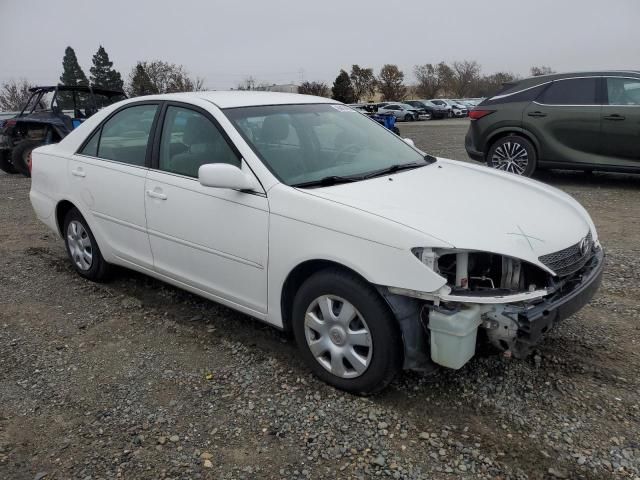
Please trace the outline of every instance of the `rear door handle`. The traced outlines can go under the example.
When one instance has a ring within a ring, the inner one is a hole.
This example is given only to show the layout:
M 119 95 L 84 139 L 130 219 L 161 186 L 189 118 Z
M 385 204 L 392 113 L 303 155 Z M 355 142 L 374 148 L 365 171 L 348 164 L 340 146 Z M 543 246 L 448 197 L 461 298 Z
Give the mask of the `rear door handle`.
M 624 116 L 617 114 L 611 114 L 613 115 L 604 116 L 603 118 L 607 120 L 614 121 L 620 121 L 625 120 L 625 116 Z
M 86 177 L 86 173 L 81 169 L 76 169 L 71 171 L 71 174 L 77 177 Z
M 147 190 L 146 192 L 149 197 L 156 198 L 162 200 L 166 200 L 167 198 L 168 197 L 164 194 L 163 193 L 151 190 Z
M 535 111 L 533 112 L 529 112 L 527 115 L 531 117 L 545 117 L 548 115 L 544 113 L 539 111 Z

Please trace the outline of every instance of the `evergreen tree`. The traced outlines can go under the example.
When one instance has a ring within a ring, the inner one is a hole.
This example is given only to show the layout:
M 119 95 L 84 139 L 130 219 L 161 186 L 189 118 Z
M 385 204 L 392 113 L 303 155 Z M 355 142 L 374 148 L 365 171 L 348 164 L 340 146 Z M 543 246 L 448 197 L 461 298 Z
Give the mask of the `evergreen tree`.
M 332 99 L 345 103 L 354 103 L 355 99 L 354 90 L 349 75 L 345 70 L 341 70 L 339 75 L 335 79 L 332 89 Z
M 78 62 L 75 52 L 72 47 L 68 46 L 65 51 L 62 64 L 63 64 L 63 72 L 60 78 L 60 84 L 67 86 L 88 85 L 89 84 L 87 78 Z
M 107 53 L 104 48 L 100 45 L 96 53 L 93 57 L 93 65 L 90 69 L 90 74 L 91 84 L 95 86 L 113 90 L 123 90 L 123 81 L 119 72 L 113 69 L 113 62 L 111 62 Z
M 130 76 L 128 92 L 130 97 L 140 96 L 153 94 L 157 94 L 158 90 L 151 80 L 142 63 L 139 62 L 134 69 Z

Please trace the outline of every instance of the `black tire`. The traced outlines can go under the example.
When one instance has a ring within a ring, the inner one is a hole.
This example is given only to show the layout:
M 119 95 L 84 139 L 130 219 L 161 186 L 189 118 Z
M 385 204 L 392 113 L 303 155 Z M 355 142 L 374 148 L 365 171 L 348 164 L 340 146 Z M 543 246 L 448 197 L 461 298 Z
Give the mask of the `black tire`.
M 405 122 L 409 122 L 414 120 L 414 116 L 410 114 L 406 114 L 408 115 L 405 115 L 404 120 Z
M 96 240 L 86 221 L 78 210 L 74 207 L 66 214 L 62 233 L 65 243 L 66 249 L 72 264 L 77 273 L 90 280 L 98 282 L 103 281 L 108 279 L 111 271 L 111 265 L 106 262 L 102 256 Z M 78 222 L 82 227 L 86 235 L 82 238 L 88 238 L 90 242 L 92 259 L 89 269 L 83 269 L 78 265 L 70 246 L 69 227 L 72 222 Z
M 353 274 L 339 269 L 330 268 L 315 273 L 302 284 L 295 296 L 292 312 L 292 325 L 295 338 L 303 358 L 314 374 L 327 383 L 345 391 L 360 395 L 369 395 L 379 392 L 391 382 L 401 367 L 403 358 L 403 346 L 397 322 L 387 305 L 375 289 L 365 281 Z M 330 372 L 322 366 L 312 353 L 306 339 L 304 324 L 307 310 L 315 300 L 324 295 L 330 295 L 342 298 L 352 304 L 365 321 L 370 333 L 372 351 L 368 366 L 364 372 L 354 378 L 343 378 Z
M 13 174 L 17 173 L 17 172 L 10 161 L 10 152 L 6 150 L 0 150 L 0 170 L 4 171 L 4 172 L 9 174 Z
M 499 139 L 492 144 L 487 155 L 486 160 L 489 167 L 513 173 L 527 177 L 531 177 L 535 171 L 537 166 L 537 155 L 534 145 L 527 139 L 519 135 L 509 135 Z M 504 153 L 509 151 L 513 152 L 520 148 L 526 150 L 527 160 L 527 164 L 523 171 L 519 171 L 515 165 L 510 167 L 502 168 L 499 163 L 494 162 L 493 158 L 496 151 Z
M 448 118 L 453 118 L 454 115 L 452 110 L 449 110 L 448 113 Z
M 31 176 L 30 170 L 28 162 L 31 152 L 36 148 L 42 145 L 42 141 L 30 140 L 24 140 L 15 146 L 12 152 L 11 162 L 14 168 L 20 173 L 28 177 Z

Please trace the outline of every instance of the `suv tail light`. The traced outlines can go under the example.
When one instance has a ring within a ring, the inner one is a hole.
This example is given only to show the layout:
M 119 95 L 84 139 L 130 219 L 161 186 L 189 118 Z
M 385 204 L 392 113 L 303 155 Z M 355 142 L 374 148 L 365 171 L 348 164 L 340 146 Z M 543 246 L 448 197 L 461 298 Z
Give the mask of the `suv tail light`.
M 476 120 L 484 117 L 494 112 L 494 110 L 473 109 L 469 111 L 469 118 L 472 120 Z

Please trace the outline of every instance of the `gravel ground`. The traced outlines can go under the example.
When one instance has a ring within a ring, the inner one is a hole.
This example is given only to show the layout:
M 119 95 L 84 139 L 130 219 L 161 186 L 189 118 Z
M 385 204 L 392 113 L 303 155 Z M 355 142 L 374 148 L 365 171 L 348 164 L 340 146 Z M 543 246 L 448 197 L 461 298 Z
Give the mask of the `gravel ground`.
M 60 241 L 34 218 L 28 199 L 29 179 L 0 175 L 0 479 L 196 478 L 396 478 L 423 479 L 484 478 L 509 479 L 576 478 L 640 478 L 640 382 L 638 378 L 640 330 L 640 176 L 548 172 L 539 178 L 563 189 L 582 202 L 594 218 L 608 254 L 604 283 L 594 302 L 554 330 L 531 358 L 520 362 L 489 352 L 477 356 L 459 372 L 441 370 L 426 378 L 405 372 L 380 396 L 362 399 L 335 390 L 315 380 L 298 360 L 294 343 L 277 331 L 247 317 L 144 276 L 123 270 L 108 284 L 93 284 L 74 274 Z M 401 124 L 402 135 L 412 137 L 421 148 L 438 155 L 466 159 L 462 146 L 466 119 Z

